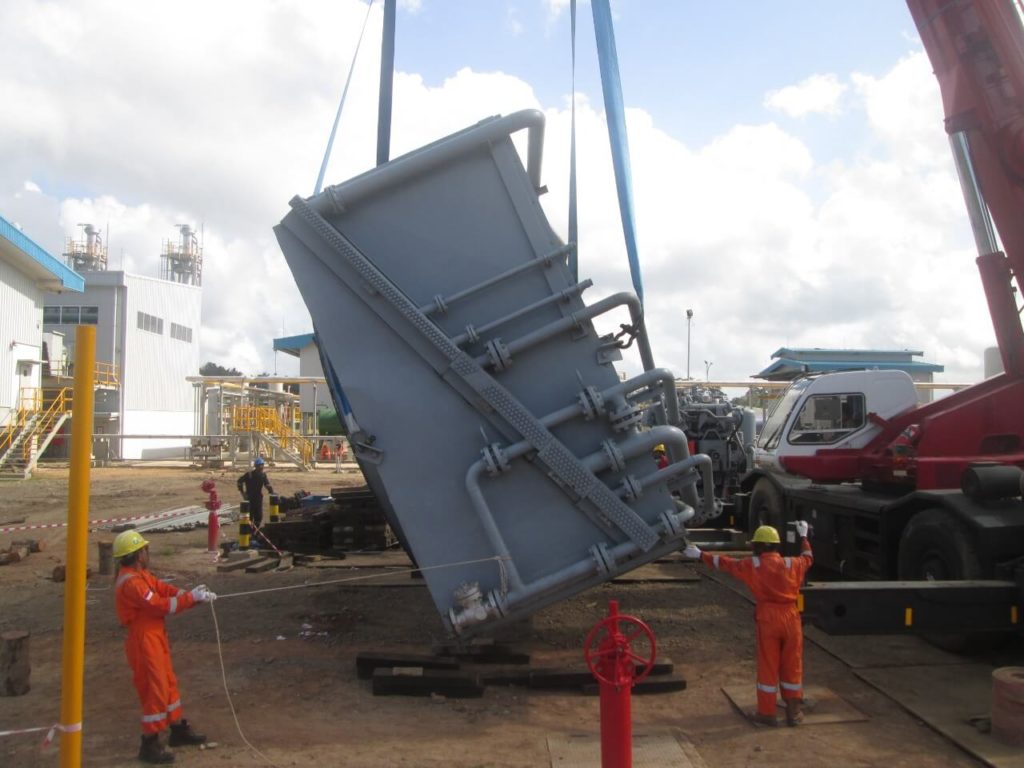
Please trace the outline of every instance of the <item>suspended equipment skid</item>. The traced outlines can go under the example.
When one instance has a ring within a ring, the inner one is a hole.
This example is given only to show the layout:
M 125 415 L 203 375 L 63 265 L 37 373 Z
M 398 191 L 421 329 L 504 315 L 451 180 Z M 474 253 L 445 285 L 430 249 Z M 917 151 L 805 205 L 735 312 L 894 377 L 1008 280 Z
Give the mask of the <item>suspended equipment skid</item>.
M 399 536 L 421 570 L 441 616 L 451 631 L 467 633 L 527 614 L 676 549 L 698 501 L 694 488 L 699 471 L 712 486 L 708 457 L 688 455 L 669 371 L 654 368 L 638 300 L 631 294 L 615 294 L 587 307 L 580 297 L 591 281 L 573 283 L 565 260 L 571 249 L 554 234 L 539 204 L 543 115 L 529 111 L 486 120 L 307 199 L 297 198 L 275 232 L 311 314 L 334 401 L 347 419 L 355 456 Z M 597 336 L 591 319 L 615 309 L 623 318 L 628 342 L 635 342 L 646 372 L 624 383 L 611 363 L 622 356 L 623 339 Z M 659 472 L 649 450 L 658 442 L 668 445 L 674 463 Z M 523 128 L 530 132 L 525 170 L 510 136 Z

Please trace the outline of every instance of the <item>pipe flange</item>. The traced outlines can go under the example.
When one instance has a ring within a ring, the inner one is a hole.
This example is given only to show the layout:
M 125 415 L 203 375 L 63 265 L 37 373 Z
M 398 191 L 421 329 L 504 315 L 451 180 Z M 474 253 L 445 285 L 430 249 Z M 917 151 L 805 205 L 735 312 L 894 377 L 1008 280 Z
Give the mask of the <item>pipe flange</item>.
M 636 426 L 641 422 L 643 415 L 643 409 L 638 406 L 628 404 L 609 415 L 610 424 L 614 431 L 623 432 L 628 430 Z
M 447 314 L 448 306 L 444 299 L 442 295 L 438 294 L 433 297 L 433 300 L 439 314 Z
M 481 452 L 482 460 L 484 461 L 486 470 L 489 476 L 493 477 L 501 474 L 509 470 L 510 466 L 507 456 L 502 447 L 496 443 L 492 443 L 484 448 Z
M 465 334 L 469 343 L 475 344 L 479 342 L 480 338 L 478 333 L 475 328 L 472 324 L 465 325 Z
M 512 363 L 511 355 L 507 346 L 500 339 L 496 338 L 489 341 L 485 344 L 485 349 L 489 363 L 495 371 L 503 371 L 508 369 Z
M 600 574 L 606 574 L 610 573 L 615 564 L 614 559 L 607 547 L 604 543 L 600 543 L 591 547 L 589 551 L 596 564 L 597 570 Z
M 631 475 L 626 475 L 623 479 L 620 487 L 623 498 L 627 501 L 631 502 L 637 500 L 642 494 L 642 486 L 635 476 Z
M 599 391 L 593 386 L 588 386 L 581 391 L 578 398 L 584 420 L 589 421 L 594 419 L 599 416 L 603 408 L 603 398 Z
M 608 470 L 615 472 L 620 472 L 626 469 L 626 462 L 621 450 L 617 444 L 612 439 L 602 441 L 601 446 L 602 450 L 608 458 L 609 463 Z

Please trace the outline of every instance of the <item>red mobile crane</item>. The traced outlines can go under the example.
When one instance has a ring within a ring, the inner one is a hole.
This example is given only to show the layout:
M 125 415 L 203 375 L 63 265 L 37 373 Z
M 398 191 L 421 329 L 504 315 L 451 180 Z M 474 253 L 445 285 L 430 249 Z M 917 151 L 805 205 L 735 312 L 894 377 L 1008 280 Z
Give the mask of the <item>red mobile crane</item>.
M 982 629 L 1019 629 L 1024 599 L 1024 503 L 1021 499 L 1024 462 L 1024 333 L 1018 296 L 1024 288 L 1024 11 L 1020 0 L 906 0 L 940 85 L 949 137 L 979 253 L 977 261 L 1004 368 L 1002 374 L 937 401 L 918 406 L 909 377 L 893 370 L 827 374 L 795 381 L 768 420 L 755 448 L 754 468 L 744 479 L 750 527 L 767 522 L 780 527 L 802 518 L 812 522 L 816 562 L 854 578 L 932 580 L 928 586 L 906 584 L 808 589 L 812 613 L 838 632 L 884 631 L 902 626 L 923 631 L 952 631 L 970 626 Z

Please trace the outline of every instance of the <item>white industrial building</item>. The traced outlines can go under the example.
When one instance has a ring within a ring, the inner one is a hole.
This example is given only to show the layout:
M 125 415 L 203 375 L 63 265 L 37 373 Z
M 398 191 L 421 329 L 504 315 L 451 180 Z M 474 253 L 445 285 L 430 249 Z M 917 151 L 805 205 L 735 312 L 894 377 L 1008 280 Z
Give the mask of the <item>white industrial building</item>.
M 68 262 L 82 266 L 85 283 L 82 295 L 49 297 L 42 313 L 45 331 L 63 334 L 69 360 L 73 359 L 74 325 L 85 323 L 97 325 L 96 363 L 112 365 L 118 386 L 96 392 L 96 432 L 121 436 L 95 446 L 98 454 L 109 452 L 109 458 L 140 459 L 185 457 L 194 429 L 194 389 L 187 377 L 197 375 L 200 365 L 199 338 L 201 318 L 201 291 L 199 274 L 179 269 L 191 260 L 182 258 L 183 250 L 165 244 L 164 260 L 163 279 L 116 271 L 102 271 L 106 264 L 105 253 L 94 241 L 95 230 L 87 227 L 88 245 L 79 248 L 69 243 Z M 191 231 L 183 227 L 182 239 L 195 246 Z
M 17 409 L 23 389 L 39 390 L 41 383 L 44 296 L 50 292 L 69 292 L 68 303 L 80 301 L 76 293 L 82 291 L 84 284 L 83 278 L 44 250 L 9 222 L 0 216 L 0 426 L 7 423 L 13 410 Z
M 299 378 L 324 378 L 324 373 L 319 352 L 313 332 L 292 336 L 273 339 L 273 348 L 275 352 L 282 352 L 299 359 Z M 325 410 L 333 410 L 334 406 L 326 383 L 312 383 L 304 382 L 299 384 L 300 394 L 300 408 L 303 420 L 303 428 L 306 433 L 316 433 L 316 415 Z

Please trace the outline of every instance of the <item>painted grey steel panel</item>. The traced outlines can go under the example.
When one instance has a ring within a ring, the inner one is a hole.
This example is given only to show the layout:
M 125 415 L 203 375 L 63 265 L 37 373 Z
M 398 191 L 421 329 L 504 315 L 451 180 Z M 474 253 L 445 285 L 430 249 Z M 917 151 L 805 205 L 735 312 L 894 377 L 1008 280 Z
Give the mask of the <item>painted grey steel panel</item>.
M 676 409 L 672 373 L 654 368 L 638 303 L 632 295 L 615 295 L 587 308 L 579 296 L 590 282 L 574 286 L 566 265 L 567 250 L 550 227 L 538 202 L 541 114 L 528 112 L 482 122 L 306 200 L 298 198 L 275 232 L 311 314 L 322 351 L 336 373 L 356 421 L 352 442 L 357 460 L 424 575 L 431 595 L 449 629 L 467 634 L 531 612 L 679 547 L 683 523 L 694 513 L 696 472 L 709 472 L 709 460 L 687 455 L 685 434 L 665 417 Z M 618 307 L 627 308 L 646 373 L 622 384 L 611 362 L 620 357 L 619 341 L 598 337 L 590 318 Z M 524 169 L 509 134 L 522 128 L 530 128 L 529 166 Z M 669 444 L 675 464 L 659 473 L 649 452 L 658 442 Z M 677 487 L 688 504 L 672 499 L 670 488 Z

